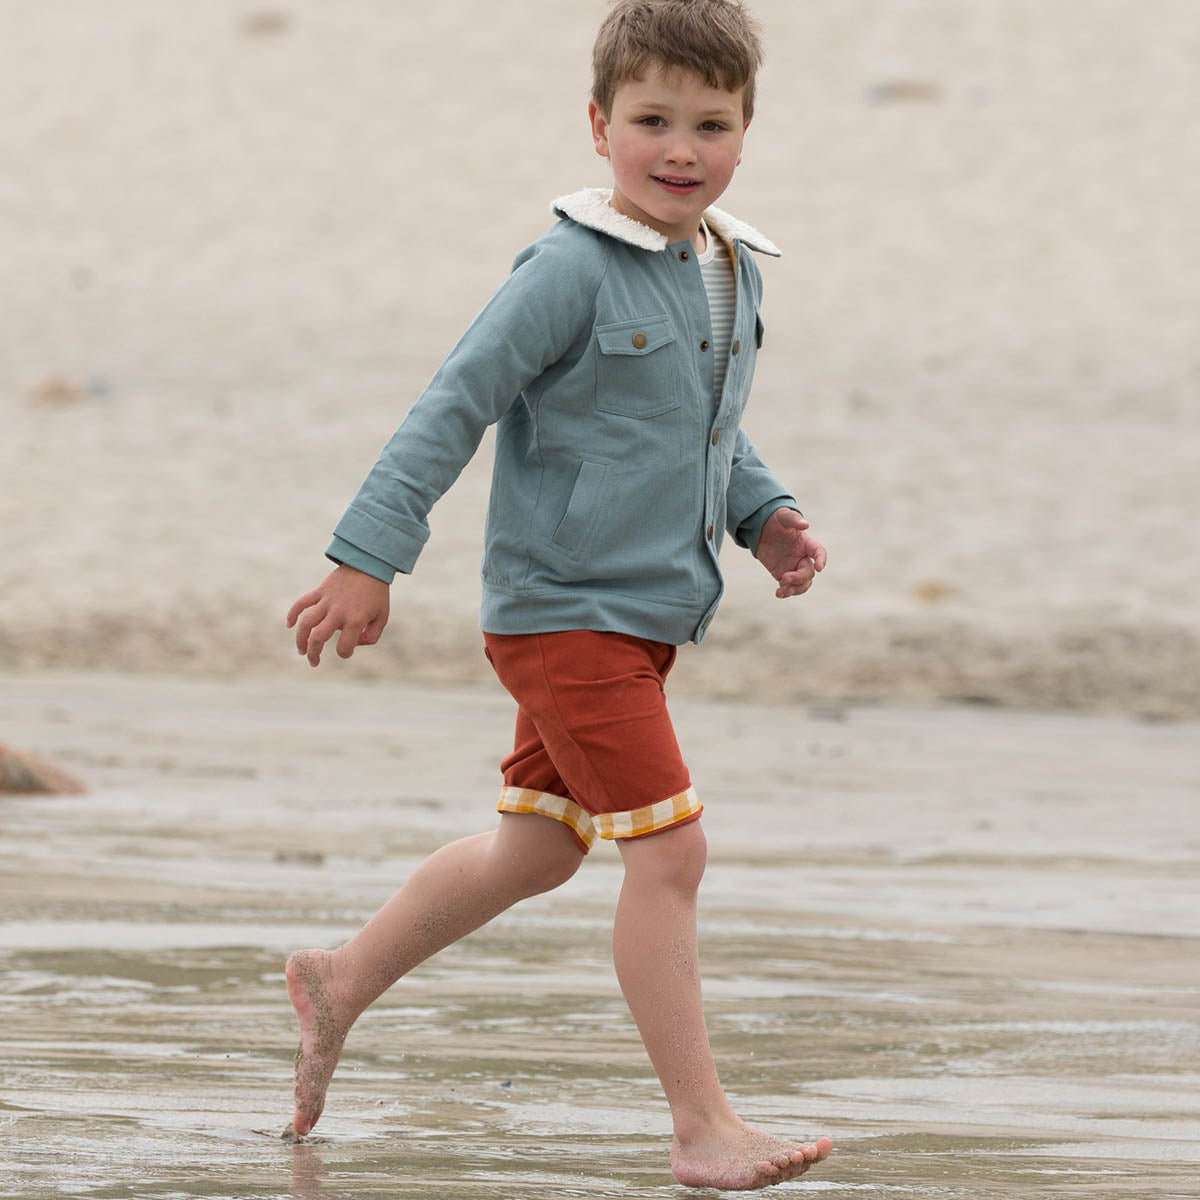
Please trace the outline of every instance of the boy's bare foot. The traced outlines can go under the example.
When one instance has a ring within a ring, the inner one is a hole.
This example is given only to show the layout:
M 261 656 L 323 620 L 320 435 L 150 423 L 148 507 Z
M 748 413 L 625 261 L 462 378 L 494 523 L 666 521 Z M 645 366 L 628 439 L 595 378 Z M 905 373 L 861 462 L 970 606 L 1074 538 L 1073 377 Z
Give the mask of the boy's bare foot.
M 807 1171 L 811 1165 L 828 1157 L 832 1149 L 832 1141 L 825 1136 L 812 1144 L 798 1144 L 752 1128 L 735 1117 L 732 1121 L 705 1128 L 685 1140 L 677 1134 L 673 1142 L 671 1156 L 672 1169 L 677 1182 L 684 1186 L 725 1190 L 749 1190 L 762 1188 L 791 1179 Z
M 289 996 L 300 1023 L 300 1042 L 295 1059 L 295 1110 L 292 1129 L 302 1137 L 314 1127 L 323 1109 L 326 1092 L 350 1025 L 336 1009 L 329 951 L 301 950 L 291 955 L 286 964 L 286 977 Z

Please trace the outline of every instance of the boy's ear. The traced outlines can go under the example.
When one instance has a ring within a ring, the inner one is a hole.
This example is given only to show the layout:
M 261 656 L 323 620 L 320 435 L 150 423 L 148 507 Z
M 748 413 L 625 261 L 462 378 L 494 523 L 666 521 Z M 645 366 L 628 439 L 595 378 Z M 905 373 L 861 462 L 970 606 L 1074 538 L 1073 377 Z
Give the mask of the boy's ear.
M 743 136 L 748 129 L 752 120 L 748 119 L 744 122 L 743 129 Z M 735 165 L 740 165 L 742 158 L 742 154 L 739 152 Z
M 595 100 L 590 100 L 588 107 L 588 113 L 594 144 L 597 154 L 605 157 L 609 156 L 607 133 L 609 124 L 608 119 L 601 110 Z

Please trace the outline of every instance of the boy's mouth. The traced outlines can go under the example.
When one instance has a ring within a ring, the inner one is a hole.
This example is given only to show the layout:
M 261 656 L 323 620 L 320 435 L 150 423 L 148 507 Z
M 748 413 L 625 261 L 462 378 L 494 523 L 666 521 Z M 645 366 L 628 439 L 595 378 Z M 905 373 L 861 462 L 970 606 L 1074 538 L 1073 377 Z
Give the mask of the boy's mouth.
M 650 176 L 658 185 L 666 190 L 675 194 L 688 194 L 701 186 L 701 181 L 679 177 Z

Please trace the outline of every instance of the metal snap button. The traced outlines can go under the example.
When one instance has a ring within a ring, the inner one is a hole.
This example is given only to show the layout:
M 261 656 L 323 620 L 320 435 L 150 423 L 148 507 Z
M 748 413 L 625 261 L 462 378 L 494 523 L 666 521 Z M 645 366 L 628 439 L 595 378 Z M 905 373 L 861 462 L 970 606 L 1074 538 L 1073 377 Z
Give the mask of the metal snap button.
M 707 351 L 709 347 L 709 342 L 706 340 L 701 340 L 699 347 L 701 351 Z
M 732 354 L 736 356 L 739 352 L 740 348 L 740 340 L 734 340 L 732 347 Z
M 712 434 L 711 441 L 714 446 L 718 444 L 719 438 L 719 431 L 714 430 Z
M 689 252 L 685 250 L 680 252 L 679 257 L 681 261 L 686 262 L 689 258 Z

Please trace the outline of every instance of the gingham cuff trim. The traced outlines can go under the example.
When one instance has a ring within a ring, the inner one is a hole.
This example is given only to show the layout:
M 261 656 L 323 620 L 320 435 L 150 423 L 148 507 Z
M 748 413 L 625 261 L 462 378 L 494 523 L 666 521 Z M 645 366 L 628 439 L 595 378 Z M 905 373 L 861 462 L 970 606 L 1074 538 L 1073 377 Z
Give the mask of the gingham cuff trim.
M 535 813 L 558 820 L 570 827 L 586 848 L 590 849 L 597 836 L 597 830 L 590 815 L 571 799 L 533 790 L 506 786 L 502 789 L 498 808 L 499 812 L 526 814 Z
M 599 832 L 600 836 L 605 839 L 636 838 L 668 828 L 700 814 L 703 808 L 694 789 L 689 787 L 686 791 L 654 804 L 629 812 L 597 813 L 591 818 Z

